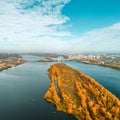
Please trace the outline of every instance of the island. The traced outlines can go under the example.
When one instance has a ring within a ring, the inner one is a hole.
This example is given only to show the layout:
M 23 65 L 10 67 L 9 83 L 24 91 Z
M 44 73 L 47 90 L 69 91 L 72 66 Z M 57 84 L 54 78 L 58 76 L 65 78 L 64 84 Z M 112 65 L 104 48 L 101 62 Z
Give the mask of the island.
M 41 59 L 37 61 L 39 62 L 57 62 L 57 60 L 53 60 L 52 58 L 47 58 L 45 59 Z
M 25 61 L 20 55 L 13 53 L 15 54 L 11 53 L 0 53 L 0 71 L 2 71 L 9 68 L 22 64 L 26 63 L 25 62 Z
M 51 83 L 44 97 L 48 102 L 53 103 L 58 111 L 62 111 L 72 115 L 75 116 L 76 119 L 81 120 L 119 120 L 120 118 L 120 100 L 114 95 L 97 82 L 95 80 L 83 73 L 70 67 L 63 63 L 56 63 L 51 66 L 48 71 L 51 82 Z

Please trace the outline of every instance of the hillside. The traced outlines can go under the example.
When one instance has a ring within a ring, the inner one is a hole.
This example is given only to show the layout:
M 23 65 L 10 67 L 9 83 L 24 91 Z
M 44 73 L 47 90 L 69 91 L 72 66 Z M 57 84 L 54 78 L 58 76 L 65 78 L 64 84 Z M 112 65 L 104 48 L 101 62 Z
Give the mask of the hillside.
M 107 90 L 101 85 L 93 79 L 83 73 L 72 68 L 62 63 L 59 63 L 52 65 L 48 71 L 49 71 L 49 76 L 51 80 L 51 83 L 44 97 L 45 97 L 46 100 L 54 104 L 59 111 L 63 111 L 74 116 L 79 120 L 120 120 L 120 103 L 119 99 L 112 94 L 112 93 Z

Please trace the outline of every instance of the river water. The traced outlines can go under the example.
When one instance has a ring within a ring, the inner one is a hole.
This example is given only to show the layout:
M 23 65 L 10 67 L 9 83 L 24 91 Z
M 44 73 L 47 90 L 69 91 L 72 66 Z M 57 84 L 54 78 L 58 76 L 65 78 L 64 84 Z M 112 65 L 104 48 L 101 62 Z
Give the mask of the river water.
M 117 97 L 120 99 L 120 70 L 118 70 L 106 67 L 94 65 L 80 63 L 72 61 L 69 61 L 65 63 L 72 67 L 88 75 L 93 78 L 101 84 L 107 89 L 111 92 Z
M 61 112 L 57 112 L 55 106 L 45 101 L 44 99 L 44 95 L 47 90 L 50 83 L 50 81 L 47 74 L 47 69 L 54 63 L 45 63 L 39 62 L 41 63 L 35 62 L 30 62 L 31 61 L 39 60 L 40 58 L 36 56 L 25 55 L 23 56 L 28 62 L 22 65 L 17 66 L 4 71 L 0 72 L 0 120 L 75 120 L 75 118 L 65 113 Z M 102 67 L 98 66 L 79 63 L 70 61 L 65 63 L 89 75 L 94 78 L 112 92 L 118 97 L 120 98 L 120 71 L 119 71 L 109 68 Z
M 26 64 L 20 65 L 4 71 L 0 72 L 0 120 L 68 120 L 74 120 L 74 117 L 68 115 L 68 114 L 61 112 L 57 112 L 55 107 L 51 104 L 44 100 L 44 94 L 45 94 L 47 90 L 49 85 L 50 85 L 50 81 L 48 77 L 47 70 L 53 63 L 45 63 L 39 62 L 41 63 L 35 62 L 29 62 L 32 61 L 39 60 L 40 58 L 36 56 L 24 56 L 26 55 L 22 56 L 28 61 Z

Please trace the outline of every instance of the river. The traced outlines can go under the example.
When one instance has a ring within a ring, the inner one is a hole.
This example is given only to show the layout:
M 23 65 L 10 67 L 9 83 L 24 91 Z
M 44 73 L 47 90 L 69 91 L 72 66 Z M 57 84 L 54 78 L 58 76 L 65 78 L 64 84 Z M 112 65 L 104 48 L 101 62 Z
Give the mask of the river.
M 45 63 L 39 62 L 41 63 L 35 62 L 29 62 L 31 61 L 39 60 L 40 58 L 36 56 L 26 55 L 23 56 L 28 62 L 22 65 L 17 66 L 4 71 L 0 72 L 0 120 L 75 120 L 75 118 L 65 113 L 61 112 L 57 112 L 55 107 L 51 104 L 44 100 L 44 95 L 47 90 L 50 83 L 50 81 L 47 74 L 47 69 L 54 63 Z M 95 79 L 116 95 L 116 96 L 120 98 L 120 86 L 119 88 L 120 82 L 120 71 L 109 68 L 101 67 L 100 66 L 84 64 L 70 61 L 65 63 L 87 74 Z
M 45 63 L 39 62 L 41 63 L 35 62 L 27 62 L 27 63 L 0 72 L 0 120 L 64 120 L 68 119 L 70 120 L 74 120 L 74 117 L 62 112 L 57 112 L 56 109 L 53 104 L 49 104 L 44 98 L 44 94 L 45 94 L 47 90 L 49 85 L 50 85 L 50 81 L 48 77 L 47 70 L 53 63 Z M 36 56 L 30 56 L 24 55 L 23 57 L 28 61 L 32 61 L 39 60 L 40 58 Z
M 97 81 L 107 89 L 113 93 L 114 95 L 120 99 L 120 70 L 118 70 L 106 67 L 94 65 L 86 64 L 72 61 L 68 61 L 65 63 L 72 67 L 84 73 L 93 78 Z

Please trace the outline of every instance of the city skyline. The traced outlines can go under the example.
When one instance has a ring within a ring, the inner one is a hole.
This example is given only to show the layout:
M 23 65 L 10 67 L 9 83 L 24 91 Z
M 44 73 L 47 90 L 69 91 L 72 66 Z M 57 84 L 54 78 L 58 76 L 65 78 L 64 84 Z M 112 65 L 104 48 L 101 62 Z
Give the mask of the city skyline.
M 104 51 L 111 52 L 120 52 L 119 45 L 120 47 L 120 7 L 119 9 L 120 3 L 118 0 L 114 1 L 114 0 L 107 1 L 101 0 L 102 1 L 90 0 L 51 0 L 24 0 L 26 1 L 21 0 L 15 1 L 17 0 L 1 0 L 0 3 L 0 51 L 23 52 L 89 52 L 87 51 L 96 52 L 106 52 Z

